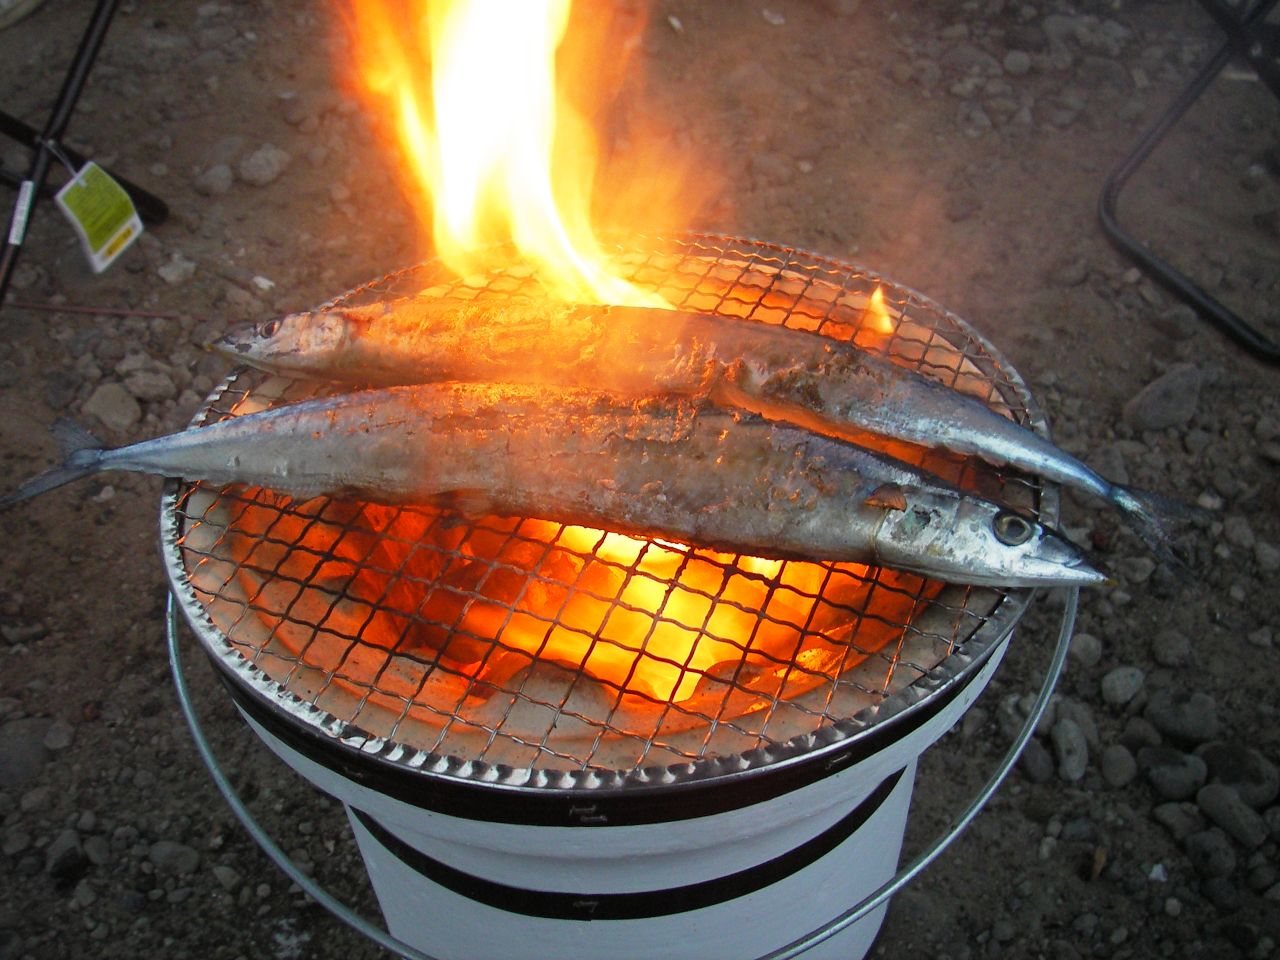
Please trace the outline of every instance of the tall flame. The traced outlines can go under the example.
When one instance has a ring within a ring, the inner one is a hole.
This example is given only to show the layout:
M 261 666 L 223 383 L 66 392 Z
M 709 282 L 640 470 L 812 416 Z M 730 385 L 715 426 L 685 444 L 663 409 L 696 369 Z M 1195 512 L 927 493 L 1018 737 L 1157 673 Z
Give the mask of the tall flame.
M 570 300 L 649 306 L 666 306 L 661 298 L 611 274 L 590 222 L 592 189 L 600 149 L 580 105 L 569 100 L 557 78 L 557 56 L 570 22 L 570 0 L 433 0 L 429 3 L 388 0 L 347 0 L 348 21 L 355 48 L 353 62 L 360 90 L 375 111 L 394 114 L 398 152 L 403 156 L 405 179 L 437 254 L 461 276 L 492 266 L 494 245 L 510 242 L 535 269 L 550 295 Z M 602 78 L 595 71 L 585 89 L 622 79 L 616 68 Z

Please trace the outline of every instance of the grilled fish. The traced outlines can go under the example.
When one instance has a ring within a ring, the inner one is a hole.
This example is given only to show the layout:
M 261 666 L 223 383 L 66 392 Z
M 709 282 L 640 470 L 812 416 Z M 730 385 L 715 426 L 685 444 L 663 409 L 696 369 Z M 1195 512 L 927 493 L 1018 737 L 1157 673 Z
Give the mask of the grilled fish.
M 236 329 L 209 346 L 236 361 L 281 374 L 382 386 L 450 380 L 499 381 L 573 386 L 605 386 L 616 392 L 646 395 L 658 391 L 697 396 L 856 442 L 869 434 L 978 457 L 997 466 L 1010 466 L 1100 497 L 1119 508 L 1130 525 L 1164 560 L 1171 557 L 1160 514 L 1180 513 L 1178 506 L 1156 495 L 1113 483 L 1064 450 L 973 398 L 847 342 L 771 324 L 678 311 L 553 303 L 497 303 L 417 297 L 368 305 L 299 313 Z
M 114 449 L 102 449 L 78 428 L 61 427 L 66 462 L 0 500 L 3 508 L 99 470 L 137 471 L 222 484 L 263 485 L 301 499 L 321 495 L 386 503 L 434 503 L 467 512 L 529 516 L 673 540 L 726 552 L 777 558 L 858 562 L 889 566 L 940 579 L 1003 586 L 1095 583 L 1103 579 L 1072 543 L 1034 520 L 949 486 L 926 472 L 848 443 L 684 397 L 628 398 L 593 390 L 450 382 L 362 391 L 282 406 Z

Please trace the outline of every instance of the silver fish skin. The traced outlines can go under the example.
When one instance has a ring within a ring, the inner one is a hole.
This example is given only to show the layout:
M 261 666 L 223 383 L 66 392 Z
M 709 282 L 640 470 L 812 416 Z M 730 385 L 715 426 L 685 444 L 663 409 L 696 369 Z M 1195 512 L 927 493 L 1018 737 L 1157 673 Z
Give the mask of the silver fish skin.
M 468 301 L 421 297 L 302 313 L 235 329 L 209 346 L 239 363 L 289 375 L 375 385 L 461 380 L 541 383 L 562 386 L 605 386 L 612 391 L 642 395 L 660 391 L 709 396 L 713 401 L 857 442 L 859 431 L 976 457 L 998 466 L 1010 466 L 1110 501 L 1158 554 L 1169 556 L 1160 513 L 1179 512 L 1176 506 L 1154 495 L 1115 484 L 1066 451 L 977 400 L 848 342 L 756 321 L 638 307 Z
M 1074 545 L 1052 530 L 907 465 L 848 443 L 685 398 L 625 398 L 597 391 L 526 386 L 445 383 L 365 391 L 287 405 L 115 449 L 91 447 L 83 435 L 62 438 L 72 449 L 64 463 L 0 501 L 5 507 L 88 474 L 109 470 L 137 471 L 221 484 L 261 485 L 300 498 L 325 495 L 390 503 L 436 503 L 468 512 L 529 516 L 669 539 L 726 552 L 768 557 L 882 564 L 943 580 L 1013 587 L 1097 583 L 1104 578 Z

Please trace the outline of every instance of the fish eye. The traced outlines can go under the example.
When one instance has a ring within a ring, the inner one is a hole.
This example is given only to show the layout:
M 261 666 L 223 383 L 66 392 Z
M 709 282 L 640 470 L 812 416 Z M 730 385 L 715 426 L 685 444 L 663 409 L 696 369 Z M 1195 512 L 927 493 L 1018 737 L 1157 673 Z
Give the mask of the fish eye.
M 995 517 L 993 523 L 993 531 L 997 539 L 1006 545 L 1017 546 L 1026 543 L 1034 533 L 1034 527 L 1031 521 L 1016 513 L 1009 511 L 1001 511 Z
M 260 323 L 257 329 L 257 333 L 264 338 L 269 338 L 275 336 L 278 332 L 281 326 L 281 320 L 278 318 L 274 318 Z

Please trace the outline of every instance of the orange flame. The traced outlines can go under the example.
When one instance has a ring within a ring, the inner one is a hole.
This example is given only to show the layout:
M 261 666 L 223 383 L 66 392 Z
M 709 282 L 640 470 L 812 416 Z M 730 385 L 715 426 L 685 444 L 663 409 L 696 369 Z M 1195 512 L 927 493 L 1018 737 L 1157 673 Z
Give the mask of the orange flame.
M 571 101 L 557 75 L 562 53 L 572 52 L 579 62 L 563 64 L 562 71 L 590 72 L 589 82 L 574 84 L 576 97 L 591 89 L 602 102 L 623 77 L 616 64 L 604 70 L 600 46 L 611 44 L 615 59 L 622 61 L 639 34 L 631 28 L 629 42 L 601 25 L 609 10 L 592 6 L 585 36 L 568 43 L 571 0 L 434 0 L 426 4 L 389 0 L 347 0 L 357 90 L 374 111 L 395 116 L 395 150 L 405 159 L 403 173 L 412 203 L 439 257 L 463 277 L 494 266 L 494 245 L 510 243 L 535 269 L 549 294 L 566 300 L 666 307 L 664 299 L 613 275 L 590 222 L 593 191 L 601 147 L 586 117 L 600 110 L 600 103 Z M 631 203 L 621 211 L 652 223 L 654 201 L 671 194 L 672 161 L 641 176 L 629 170 Z M 610 195 L 608 204 L 618 213 L 618 197 Z

